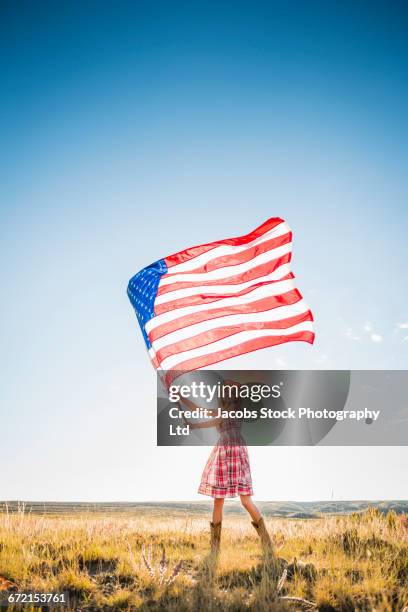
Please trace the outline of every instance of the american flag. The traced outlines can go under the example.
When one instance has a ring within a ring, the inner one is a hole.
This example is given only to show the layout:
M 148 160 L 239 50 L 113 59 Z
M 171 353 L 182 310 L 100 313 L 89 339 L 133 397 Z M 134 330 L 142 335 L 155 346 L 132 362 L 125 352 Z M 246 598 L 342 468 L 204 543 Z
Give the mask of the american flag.
M 128 286 L 128 296 L 135 310 L 153 365 L 160 370 L 192 371 L 249 352 L 291 341 L 314 342 L 313 316 L 294 283 L 294 275 L 290 270 L 292 246 L 292 233 L 287 223 L 280 218 L 271 218 L 249 234 L 192 247 L 159 260 L 143 269 L 130 279 Z

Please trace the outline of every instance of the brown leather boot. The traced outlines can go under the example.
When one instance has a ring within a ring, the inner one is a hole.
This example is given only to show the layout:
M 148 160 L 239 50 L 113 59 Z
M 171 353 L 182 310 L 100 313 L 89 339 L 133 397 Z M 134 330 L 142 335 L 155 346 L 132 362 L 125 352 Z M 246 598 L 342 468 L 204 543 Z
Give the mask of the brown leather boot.
M 264 554 L 274 558 L 275 557 L 275 553 L 273 545 L 265 524 L 264 519 L 261 517 L 257 523 L 252 520 L 252 524 L 256 530 L 260 538 L 262 547 Z
M 221 527 L 222 523 L 220 522 L 215 524 L 211 522 L 210 521 L 211 535 L 211 552 L 215 554 L 218 554 L 220 546 L 221 531 Z

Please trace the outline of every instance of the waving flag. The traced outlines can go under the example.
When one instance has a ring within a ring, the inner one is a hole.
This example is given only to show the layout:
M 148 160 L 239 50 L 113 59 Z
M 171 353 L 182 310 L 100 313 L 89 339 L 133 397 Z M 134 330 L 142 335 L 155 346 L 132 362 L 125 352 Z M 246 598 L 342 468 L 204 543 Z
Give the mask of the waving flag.
M 294 276 L 290 269 L 292 245 L 292 233 L 286 222 L 279 218 L 271 218 L 249 234 L 189 248 L 159 260 L 139 272 L 129 281 L 128 296 L 135 310 L 153 365 L 164 370 L 190 371 L 255 350 L 292 341 L 314 342 L 313 315 L 294 284 Z

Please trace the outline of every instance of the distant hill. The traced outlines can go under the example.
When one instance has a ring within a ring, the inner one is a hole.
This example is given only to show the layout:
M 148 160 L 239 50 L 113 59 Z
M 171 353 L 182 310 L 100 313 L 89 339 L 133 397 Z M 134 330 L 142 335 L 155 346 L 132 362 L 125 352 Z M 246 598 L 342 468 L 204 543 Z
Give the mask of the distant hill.
M 13 512 L 23 511 L 27 513 L 56 515 L 89 514 L 102 514 L 135 515 L 146 512 L 155 515 L 164 513 L 178 515 L 188 512 L 197 515 L 208 513 L 211 507 L 211 501 L 173 502 L 116 502 L 104 503 L 76 502 L 41 502 L 15 501 L 0 501 L 0 512 Z M 369 506 L 373 506 L 385 513 L 392 509 L 397 513 L 408 513 L 408 500 L 370 501 L 365 500 L 353 501 L 325 501 L 303 502 L 266 501 L 256 502 L 265 516 L 273 517 L 310 519 L 333 514 L 344 515 L 356 512 L 364 512 Z M 226 514 L 241 514 L 245 512 L 237 501 L 228 500 L 225 507 Z

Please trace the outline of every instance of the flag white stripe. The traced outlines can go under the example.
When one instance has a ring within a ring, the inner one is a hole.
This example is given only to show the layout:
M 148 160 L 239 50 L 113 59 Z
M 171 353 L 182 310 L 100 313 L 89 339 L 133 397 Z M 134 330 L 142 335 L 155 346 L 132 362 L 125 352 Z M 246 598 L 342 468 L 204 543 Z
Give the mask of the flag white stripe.
M 277 281 L 287 275 L 290 271 L 290 264 L 287 263 L 280 266 L 270 274 L 242 283 L 237 284 L 209 285 L 200 285 L 193 287 L 171 291 L 156 297 L 155 304 L 159 305 L 170 301 L 177 300 L 199 294 L 207 296 L 214 294 L 238 293 L 255 284 L 271 281 Z
M 227 349 L 231 347 L 260 337 L 277 336 L 285 336 L 304 331 L 314 332 L 312 321 L 306 321 L 286 329 L 251 330 L 238 333 L 208 345 L 194 349 L 178 353 L 163 360 L 160 365 L 161 369 L 167 370 L 175 368 L 176 370 L 178 364 L 201 356 L 210 354 Z
M 221 245 L 210 250 L 190 260 L 173 266 L 169 268 L 169 273 L 176 273 L 187 272 L 195 269 L 205 264 L 212 259 L 241 252 L 258 245 L 271 239 L 279 237 L 288 233 L 291 231 L 287 223 L 283 222 L 261 236 L 246 244 L 242 245 Z
M 190 338 L 203 332 L 227 326 L 249 323 L 277 321 L 284 320 L 307 312 L 309 308 L 303 299 L 293 304 L 255 313 L 230 315 L 207 320 L 170 333 L 157 339 L 152 343 L 156 352 L 168 345 Z
M 148 333 L 157 327 L 186 315 L 198 312 L 238 305 L 250 303 L 264 298 L 282 294 L 290 291 L 295 288 L 294 283 L 294 279 L 290 279 L 283 281 L 279 281 L 258 287 L 252 291 L 244 295 L 236 297 L 226 298 L 221 301 L 217 301 L 212 303 L 183 307 L 172 310 L 153 317 L 146 323 L 145 328 L 146 332 Z
M 257 266 L 268 262 L 278 258 L 292 251 L 292 244 L 291 242 L 261 254 L 244 263 L 231 266 L 228 266 L 213 270 L 209 272 L 205 272 L 194 274 L 170 274 L 168 277 L 165 273 L 160 280 L 160 286 L 165 286 L 180 282 L 204 282 L 226 278 L 239 275 Z

